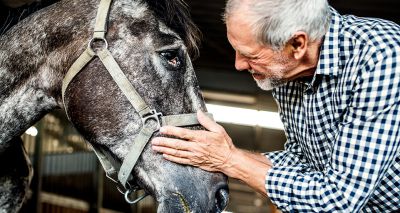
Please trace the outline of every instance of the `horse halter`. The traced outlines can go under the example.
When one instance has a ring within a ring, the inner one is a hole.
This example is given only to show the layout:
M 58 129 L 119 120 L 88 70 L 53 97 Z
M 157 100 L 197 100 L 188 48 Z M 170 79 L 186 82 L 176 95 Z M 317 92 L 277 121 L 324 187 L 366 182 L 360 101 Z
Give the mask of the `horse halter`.
M 146 145 L 154 133 L 158 131 L 161 126 L 169 125 L 172 126 L 186 126 L 199 125 L 196 114 L 183 114 L 163 116 L 162 113 L 150 108 L 134 88 L 117 63 L 108 49 L 108 44 L 106 38 L 107 28 L 106 24 L 112 0 L 101 0 L 99 6 L 97 13 L 93 36 L 86 49 L 71 66 L 63 80 L 62 89 L 62 98 L 66 113 L 69 119 L 67 107 L 65 104 L 65 94 L 68 86 L 74 78 L 94 57 L 98 57 L 123 93 L 140 116 L 142 121 L 143 126 L 139 133 L 135 138 L 129 152 L 121 164 L 114 159 L 110 154 L 101 147 L 92 146 L 93 149 L 104 169 L 107 177 L 127 190 L 123 193 L 125 194 L 125 199 L 128 203 L 133 204 L 144 198 L 147 194 L 135 200 L 130 200 L 129 196 L 140 188 L 137 186 L 132 186 L 131 184 L 134 178 L 131 174 L 136 163 Z M 101 49 L 95 51 L 92 46 L 94 41 L 102 41 L 104 45 Z M 116 187 L 122 192 L 119 186 Z M 211 113 L 207 115 L 211 118 Z M 157 125 L 153 124 L 157 121 Z

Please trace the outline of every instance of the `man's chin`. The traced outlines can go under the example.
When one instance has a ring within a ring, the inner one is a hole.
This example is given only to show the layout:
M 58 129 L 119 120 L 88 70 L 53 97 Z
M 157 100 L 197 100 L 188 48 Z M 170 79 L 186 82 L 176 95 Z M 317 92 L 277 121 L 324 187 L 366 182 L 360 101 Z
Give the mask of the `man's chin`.
M 263 89 L 261 90 L 269 91 L 273 89 L 274 88 L 270 80 L 269 79 L 257 80 L 259 79 L 254 79 L 256 82 L 259 88 Z
M 265 78 L 265 79 L 260 80 L 256 79 L 254 79 L 256 82 L 259 88 L 263 89 L 261 90 L 269 91 L 273 89 L 281 86 L 285 84 L 285 82 L 280 80 L 273 80 Z

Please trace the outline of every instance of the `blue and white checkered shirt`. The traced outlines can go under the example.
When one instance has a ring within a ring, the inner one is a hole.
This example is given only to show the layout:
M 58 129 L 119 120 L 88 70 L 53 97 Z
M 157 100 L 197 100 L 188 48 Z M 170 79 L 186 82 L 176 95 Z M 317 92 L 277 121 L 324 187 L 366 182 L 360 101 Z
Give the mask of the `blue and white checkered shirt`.
M 321 48 L 319 62 L 313 79 L 307 83 L 299 81 L 294 81 L 273 90 L 273 94 L 279 106 L 281 118 L 284 124 L 287 138 L 285 150 L 266 154 L 273 163 L 274 167 L 267 172 L 265 186 L 268 194 L 272 201 L 284 212 L 393 212 L 400 209 L 400 26 L 384 20 L 351 16 L 342 16 L 332 9 L 331 23 Z

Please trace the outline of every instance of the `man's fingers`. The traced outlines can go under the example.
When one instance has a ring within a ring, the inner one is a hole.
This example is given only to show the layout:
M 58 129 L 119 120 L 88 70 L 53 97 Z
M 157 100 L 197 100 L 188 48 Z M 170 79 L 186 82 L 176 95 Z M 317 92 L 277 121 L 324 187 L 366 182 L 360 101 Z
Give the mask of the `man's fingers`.
M 198 110 L 197 113 L 197 118 L 202 126 L 208 130 L 212 132 L 222 133 L 223 132 L 223 128 L 218 124 L 210 118 L 200 110 Z
M 186 141 L 183 141 L 178 139 L 161 137 L 156 137 L 151 142 L 153 146 L 159 146 L 168 147 L 179 150 L 189 150 L 191 146 L 190 142 Z
M 215 122 L 215 121 L 208 117 L 205 113 L 200 110 L 198 110 L 197 113 L 197 117 L 199 121 L 200 124 L 208 130 L 212 132 L 219 133 L 225 133 L 225 131 L 222 126 L 221 126 Z
M 152 148 L 154 151 L 165 154 L 181 158 L 189 158 L 193 156 L 193 153 L 187 151 L 175 149 L 167 147 L 159 146 L 157 146 L 153 145 Z
M 191 162 L 189 159 L 185 158 L 176 157 L 171 155 L 165 154 L 163 154 L 163 157 L 168 160 L 179 164 L 192 165 L 190 164 Z
M 192 130 L 178 127 L 170 126 L 164 126 L 160 128 L 160 133 L 167 135 L 174 136 L 191 141 L 195 141 L 194 140 L 196 137 L 196 132 Z

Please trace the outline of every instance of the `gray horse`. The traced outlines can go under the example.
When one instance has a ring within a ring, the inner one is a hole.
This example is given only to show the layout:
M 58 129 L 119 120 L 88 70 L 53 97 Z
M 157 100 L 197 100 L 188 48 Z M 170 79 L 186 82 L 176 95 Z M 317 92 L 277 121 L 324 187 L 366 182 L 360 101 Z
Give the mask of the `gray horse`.
M 0 205 L 0 212 L 17 212 L 21 206 L 28 188 L 32 173 L 28 158 L 21 144 L 20 136 L 27 129 L 49 112 L 58 108 L 64 108 L 61 89 L 63 79 L 69 68 L 85 49 L 92 34 L 99 0 L 66 0 L 58 2 L 35 13 L 17 24 L 0 37 Z M 115 0 L 111 5 L 109 13 L 107 38 L 109 50 L 133 86 L 148 105 L 165 115 L 192 113 L 200 109 L 205 111 L 205 106 L 199 90 L 189 54 L 197 52 L 197 30 L 191 21 L 185 4 L 179 0 Z M 142 120 L 112 78 L 98 58 L 94 58 L 71 82 L 64 97 L 67 101 L 69 118 L 75 127 L 92 146 L 104 150 L 113 161 L 121 162 L 126 158 L 135 137 L 142 127 Z M 193 167 L 178 165 L 167 161 L 146 146 L 132 172 L 136 184 L 154 197 L 159 204 L 157 212 L 221 212 L 227 204 L 227 192 L 226 177 L 219 173 L 209 173 Z

